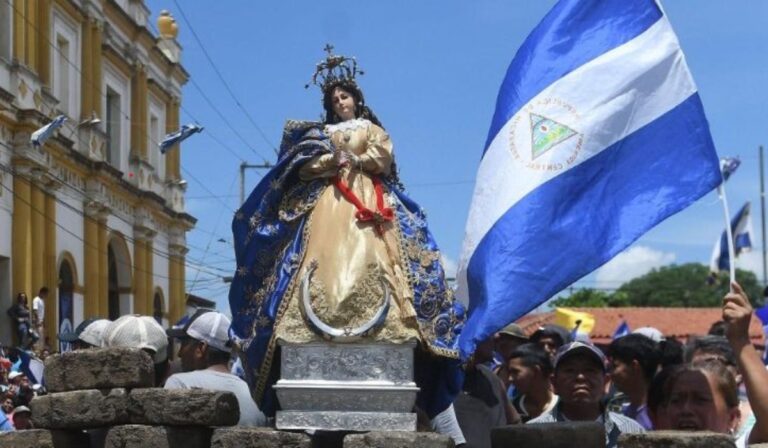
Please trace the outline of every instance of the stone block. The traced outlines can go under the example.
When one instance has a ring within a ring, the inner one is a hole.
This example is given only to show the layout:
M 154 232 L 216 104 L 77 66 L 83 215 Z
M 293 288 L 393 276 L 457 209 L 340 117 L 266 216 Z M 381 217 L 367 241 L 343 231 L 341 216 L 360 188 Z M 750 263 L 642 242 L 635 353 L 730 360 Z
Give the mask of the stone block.
M 37 429 L 8 432 L 0 432 L 0 448 L 90 448 L 91 444 L 90 439 L 86 433 L 82 431 L 70 431 Z
M 76 429 L 95 428 L 112 425 L 128 423 L 128 396 L 125 389 L 113 389 L 108 391 L 92 390 L 73 391 L 56 393 L 36 397 L 31 401 L 32 421 L 36 427 L 50 429 Z
M 0 432 L 0 448 L 54 448 L 52 434 L 50 431 L 41 429 L 33 429 L 31 430 L 27 430 L 7 432 Z
M 171 427 L 136 425 L 123 425 L 110 428 L 106 436 L 104 448 L 143 448 L 147 447 L 158 448 L 209 448 L 210 444 L 212 429 L 203 427 Z
M 413 448 L 417 447 L 422 448 L 454 448 L 453 440 L 448 436 L 427 432 L 393 432 L 381 431 L 362 434 L 352 434 L 345 436 L 343 444 L 343 448 Z
M 136 424 L 177 426 L 232 426 L 238 423 L 240 416 L 239 406 L 236 396 L 230 392 L 217 391 L 198 389 L 170 389 L 149 388 L 132 390 L 129 395 L 129 422 Z
M 219 428 L 213 431 L 210 448 L 275 448 L 279 447 L 288 448 L 308 448 L 312 447 L 310 438 L 306 434 L 278 431 L 268 428 Z
M 151 387 L 154 383 L 154 367 L 152 359 L 147 353 L 139 349 L 119 348 L 103 348 L 97 349 L 80 350 L 53 355 L 47 358 L 45 362 L 45 378 L 47 390 L 52 393 L 76 390 Z
M 735 442 L 731 436 L 724 434 L 705 432 L 665 431 L 654 431 L 652 432 L 637 434 L 622 434 L 619 438 L 618 448 L 735 448 Z
M 596 422 L 560 422 L 554 423 L 515 425 L 493 428 L 491 432 L 492 447 L 519 447 L 556 448 L 570 448 L 574 447 L 585 448 L 604 448 L 606 443 L 604 426 Z

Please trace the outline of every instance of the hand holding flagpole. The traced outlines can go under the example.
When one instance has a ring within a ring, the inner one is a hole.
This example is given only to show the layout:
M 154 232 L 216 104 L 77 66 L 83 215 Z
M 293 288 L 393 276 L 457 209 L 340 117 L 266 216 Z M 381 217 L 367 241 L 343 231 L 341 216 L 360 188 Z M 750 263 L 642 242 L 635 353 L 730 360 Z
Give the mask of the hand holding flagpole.
M 736 169 L 740 163 L 739 159 L 725 158 L 721 160 L 720 166 L 723 177 L 723 181 L 717 186 L 718 195 L 723 205 L 724 216 L 726 225 L 727 245 L 729 257 L 729 284 L 730 292 L 733 293 L 733 288 L 732 283 L 736 281 L 735 272 L 735 254 L 733 234 L 730 219 L 730 215 L 725 187 L 725 182 Z

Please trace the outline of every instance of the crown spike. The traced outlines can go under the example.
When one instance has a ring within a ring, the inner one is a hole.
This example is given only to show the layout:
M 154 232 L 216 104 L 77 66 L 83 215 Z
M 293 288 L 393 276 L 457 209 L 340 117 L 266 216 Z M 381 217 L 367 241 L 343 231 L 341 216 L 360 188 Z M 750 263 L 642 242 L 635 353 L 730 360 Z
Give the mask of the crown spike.
M 348 57 L 341 55 L 333 55 L 334 46 L 330 44 L 326 44 L 324 50 L 327 54 L 326 59 L 318 63 L 311 79 L 311 83 L 320 87 L 323 92 L 331 86 L 336 85 L 341 82 L 350 82 L 355 83 L 355 79 L 357 75 L 363 75 L 363 71 L 358 69 L 355 57 Z M 305 88 L 309 87 L 308 83 Z

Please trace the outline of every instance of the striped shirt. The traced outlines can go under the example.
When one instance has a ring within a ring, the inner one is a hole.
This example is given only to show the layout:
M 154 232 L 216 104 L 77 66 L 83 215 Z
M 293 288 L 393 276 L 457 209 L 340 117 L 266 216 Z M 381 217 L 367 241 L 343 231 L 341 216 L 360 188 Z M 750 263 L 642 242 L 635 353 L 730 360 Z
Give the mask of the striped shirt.
M 597 420 L 605 424 L 606 444 L 606 448 L 616 448 L 619 435 L 625 433 L 642 433 L 646 431 L 641 425 L 634 420 L 630 418 L 614 412 L 607 411 Z M 528 422 L 528 424 L 563 422 L 569 421 L 560 411 L 560 403 L 553 409 Z

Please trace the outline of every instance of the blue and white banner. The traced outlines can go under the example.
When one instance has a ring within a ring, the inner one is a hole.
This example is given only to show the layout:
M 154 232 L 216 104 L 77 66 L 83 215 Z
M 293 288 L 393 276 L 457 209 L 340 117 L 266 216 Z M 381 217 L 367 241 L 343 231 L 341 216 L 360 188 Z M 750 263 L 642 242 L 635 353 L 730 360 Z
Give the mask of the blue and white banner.
M 46 125 L 40 128 L 31 134 L 30 140 L 34 147 L 38 147 L 42 146 L 53 134 L 55 130 L 62 126 L 67 119 L 65 115 L 59 115 Z
M 724 181 L 727 181 L 730 177 L 737 170 L 741 163 L 740 159 L 737 157 L 725 157 L 721 159 L 720 164 L 722 174 Z
M 160 151 L 163 154 L 176 144 L 181 142 L 196 133 L 202 132 L 204 128 L 195 124 L 190 124 L 182 126 L 180 130 L 170 134 L 167 134 L 159 144 Z
M 612 339 L 617 339 L 630 334 L 631 332 L 630 328 L 626 320 L 622 320 L 622 321 L 619 325 L 615 330 L 612 336 Z
M 730 224 L 734 242 L 734 254 L 737 258 L 741 253 L 752 251 L 752 239 L 753 227 L 751 215 L 751 205 L 748 201 L 732 219 Z M 728 252 L 727 233 L 724 229 L 714 246 L 710 263 L 710 272 L 715 274 L 721 271 L 728 271 L 730 267 L 730 257 Z
M 690 205 L 722 182 L 718 160 L 696 88 L 675 35 L 663 11 L 655 1 L 560 0 L 525 41 L 512 62 L 501 87 L 483 156 L 479 168 L 458 271 L 458 297 L 469 304 L 470 316 L 459 339 L 462 357 L 469 356 L 478 342 L 527 313 L 581 277 L 598 268 L 662 220 Z

